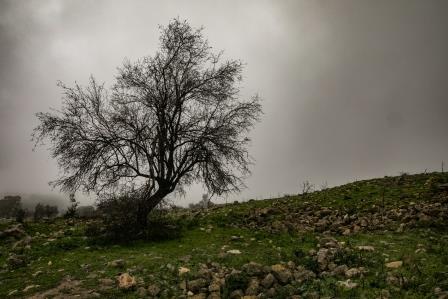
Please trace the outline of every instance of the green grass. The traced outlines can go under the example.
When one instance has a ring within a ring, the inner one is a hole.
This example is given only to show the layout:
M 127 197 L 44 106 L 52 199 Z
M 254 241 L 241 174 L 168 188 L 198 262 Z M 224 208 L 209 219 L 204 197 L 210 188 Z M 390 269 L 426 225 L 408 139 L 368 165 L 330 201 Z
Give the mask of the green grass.
M 249 230 L 240 226 L 254 210 L 272 207 L 281 207 L 285 212 L 272 215 L 266 221 L 282 220 L 289 213 L 298 212 L 306 205 L 324 206 L 362 213 L 377 205 L 383 204 L 388 207 L 397 207 L 411 202 L 430 201 L 434 193 L 434 183 L 447 183 L 447 174 L 433 173 L 362 181 L 302 196 L 290 196 L 272 200 L 254 201 L 220 207 L 189 220 L 184 220 L 191 227 L 184 230 L 179 238 L 155 242 L 141 241 L 128 244 L 101 244 L 84 237 L 86 223 L 81 221 L 70 227 L 62 218 L 49 223 L 31 222 L 25 225 L 26 232 L 34 237 L 30 250 L 23 252 L 29 262 L 28 266 L 15 269 L 4 268 L 0 273 L 0 298 L 6 298 L 9 292 L 16 289 L 20 291 L 29 285 L 40 285 L 25 295 L 56 287 L 67 274 L 73 279 L 82 281 L 82 288 L 96 290 L 106 298 L 139 298 L 134 291 L 125 292 L 114 288 L 107 290 L 98 290 L 98 278 L 115 278 L 118 274 L 127 271 L 144 281 L 146 286 L 156 282 L 163 290 L 161 297 L 171 298 L 179 295 L 177 269 L 181 266 L 190 268 L 192 278 L 202 263 L 218 262 L 222 267 L 239 269 L 243 264 L 253 261 L 266 265 L 292 261 L 311 269 L 315 266 L 307 257 L 309 249 L 316 249 L 318 233 L 295 234 L 285 233 L 271 234 L 263 230 Z M 375 247 L 375 252 L 360 252 L 355 249 L 349 254 L 337 257 L 351 267 L 364 266 L 370 271 L 362 278 L 353 279 L 360 287 L 350 291 L 344 291 L 335 284 L 344 277 L 332 277 L 308 281 L 293 287 L 300 288 L 302 292 L 318 292 L 323 295 L 341 298 L 378 298 L 382 289 L 387 289 L 393 298 L 432 298 L 435 286 L 448 290 L 448 233 L 445 228 L 421 227 L 398 233 L 391 230 L 360 233 L 349 236 L 336 236 L 337 240 L 345 242 L 347 248 L 355 248 L 359 245 L 370 245 Z M 408 282 L 398 288 L 386 282 L 387 272 L 405 276 Z M 9 253 L 12 249 L 12 243 L 2 242 L 0 246 L 0 265 L 5 264 Z M 390 272 L 383 266 L 387 260 L 403 260 L 404 266 Z M 124 259 L 127 265 L 122 269 L 110 267 L 107 263 L 117 259 Z M 231 249 L 241 250 L 241 255 L 221 254 Z M 242 236 L 239 240 L 232 240 L 231 236 Z M 17 292 L 18 297 L 24 296 L 23 292 Z M 40 275 L 32 276 L 38 271 L 43 271 Z M 306 256 L 297 256 L 300 251 Z M 419 248 L 425 248 L 420 252 L 415 252 Z M 2 230 L 6 224 L 0 224 Z

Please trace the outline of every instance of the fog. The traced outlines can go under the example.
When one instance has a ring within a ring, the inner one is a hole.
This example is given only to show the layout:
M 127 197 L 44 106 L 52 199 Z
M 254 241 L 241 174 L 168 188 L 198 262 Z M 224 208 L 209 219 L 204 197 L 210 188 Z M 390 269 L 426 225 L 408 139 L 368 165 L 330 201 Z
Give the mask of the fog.
M 308 180 L 318 186 L 325 181 L 331 186 L 355 180 L 397 174 L 403 170 L 409 173 L 439 170 L 442 160 L 448 162 L 448 17 L 448 2 L 427 0 L 367 1 L 354 0 L 322 1 L 83 1 L 4 1 L 0 2 L 0 194 L 59 194 L 48 186 L 48 182 L 58 177 L 58 168 L 44 146 L 33 150 L 30 134 L 37 123 L 34 113 L 60 107 L 62 91 L 55 85 L 58 79 L 71 86 L 74 82 L 85 83 L 91 74 L 108 86 L 112 85 L 116 71 L 126 57 L 132 60 L 155 53 L 158 47 L 159 25 L 165 25 L 173 18 L 187 19 L 193 27 L 204 26 L 204 34 L 216 51 L 224 50 L 226 57 L 244 60 L 246 64 L 241 98 L 247 98 L 258 91 L 263 100 L 264 115 L 251 134 L 252 142 L 250 152 L 255 160 L 251 177 L 246 180 L 247 190 L 217 201 L 268 197 L 298 192 L 301 181 Z M 203 192 L 200 185 L 190 188 L 184 197 L 175 200 L 182 205 L 199 201 Z M 85 204 L 95 197 L 79 194 Z

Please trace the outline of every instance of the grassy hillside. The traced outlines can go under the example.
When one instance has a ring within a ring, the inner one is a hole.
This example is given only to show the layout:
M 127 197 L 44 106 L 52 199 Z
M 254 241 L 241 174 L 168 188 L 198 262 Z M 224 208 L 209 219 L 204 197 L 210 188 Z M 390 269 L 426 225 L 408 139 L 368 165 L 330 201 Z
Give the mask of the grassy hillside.
M 29 223 L 11 232 L 11 224 L 0 224 L 0 298 L 188 298 L 328 298 L 448 298 L 448 199 L 448 174 L 430 173 L 361 181 L 305 195 L 219 206 L 208 210 L 181 210 L 168 214 L 170 221 L 182 229 L 180 236 L 160 241 L 135 242 L 127 245 L 101 243 L 96 237 L 86 237 L 86 231 L 93 225 L 92 221 L 78 221 L 73 224 L 60 219 L 51 222 Z M 123 273 L 129 274 L 127 282 L 120 287 L 116 279 Z

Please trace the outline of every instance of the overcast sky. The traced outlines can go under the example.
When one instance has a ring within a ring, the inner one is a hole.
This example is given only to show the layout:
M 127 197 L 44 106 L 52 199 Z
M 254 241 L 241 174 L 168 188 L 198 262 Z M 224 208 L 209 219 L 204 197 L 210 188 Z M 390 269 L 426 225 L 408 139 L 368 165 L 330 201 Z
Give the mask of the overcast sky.
M 108 86 L 112 85 L 116 69 L 126 57 L 132 60 L 155 53 L 158 46 L 158 25 L 166 25 L 173 18 L 187 19 L 193 27 L 205 26 L 204 34 L 216 51 L 224 50 L 227 57 L 243 60 L 246 64 L 241 95 L 244 99 L 257 92 L 263 97 L 264 117 L 251 134 L 253 140 L 250 152 L 256 161 L 244 192 L 228 199 L 266 198 L 286 193 L 298 193 L 300 181 L 308 180 L 319 186 L 325 181 L 331 186 L 359 179 L 397 174 L 402 171 L 413 173 L 440 169 L 441 161 L 448 161 L 448 1 L 391 0 L 279 1 L 52 1 L 0 0 L 0 193 L 51 193 L 48 182 L 57 177 L 59 171 L 44 147 L 33 152 L 30 135 L 36 123 L 35 113 L 61 106 L 61 90 L 55 85 L 58 79 L 68 84 L 85 83 L 91 74 Z M 196 185 L 178 202 L 182 204 L 199 200 L 203 191 Z

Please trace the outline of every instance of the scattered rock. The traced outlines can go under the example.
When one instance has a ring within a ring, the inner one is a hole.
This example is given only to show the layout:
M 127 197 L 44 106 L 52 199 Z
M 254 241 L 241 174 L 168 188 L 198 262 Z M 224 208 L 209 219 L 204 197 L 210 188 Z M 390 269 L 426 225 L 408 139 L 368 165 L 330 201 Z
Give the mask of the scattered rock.
M 246 272 L 249 276 L 258 276 L 264 273 L 262 265 L 254 262 L 250 262 L 250 263 L 245 264 L 242 266 L 242 270 Z
M 148 292 L 147 291 L 144 287 L 139 287 L 137 290 L 137 295 L 141 298 L 142 298 L 146 297 Z
M 27 292 L 30 290 L 34 289 L 35 288 L 39 287 L 39 285 L 30 285 L 26 287 L 25 287 L 22 292 L 26 293 Z
M 8 295 L 8 296 L 12 296 L 18 293 L 18 290 L 13 290 L 9 292 Z
M 18 224 L 10 227 L 2 232 L 3 237 L 13 237 L 17 239 L 21 239 L 22 237 L 26 236 L 26 234 L 23 228 L 23 225 L 19 224 Z
M 345 274 L 346 277 L 349 278 L 357 277 L 365 273 L 366 271 L 364 267 L 361 267 L 357 268 L 351 268 L 346 271 Z
M 117 268 L 124 268 L 126 263 L 125 262 L 123 259 L 116 259 L 118 260 L 113 260 L 115 261 L 108 262 L 107 266 Z
M 364 251 L 371 252 L 375 251 L 375 248 L 372 246 L 357 246 L 357 249 L 361 251 Z
M 136 286 L 137 283 L 135 277 L 134 277 L 127 273 L 122 273 L 118 278 L 118 287 L 121 289 L 130 289 Z
M 275 281 L 275 277 L 270 273 L 269 274 L 268 273 L 262 281 L 261 280 L 261 285 L 267 289 L 270 288 Z
M 384 265 L 388 268 L 394 269 L 399 268 L 403 265 L 403 262 L 401 261 L 392 261 L 394 262 L 389 262 Z
M 208 290 L 210 291 L 208 292 L 215 293 L 219 293 L 221 289 L 221 281 L 218 279 L 214 279 L 210 284 Z
M 185 274 L 190 272 L 190 269 L 185 267 L 179 267 L 178 271 L 179 275 L 180 276 L 186 275 Z
M 238 289 L 239 290 L 236 290 L 232 291 L 230 295 L 230 299 L 241 299 L 244 295 L 243 291 Z
M 272 266 L 271 265 L 271 270 L 277 280 L 282 284 L 287 284 L 290 280 L 292 276 L 291 272 L 284 266 L 280 264 L 276 264 Z
M 157 297 L 157 295 L 160 293 L 160 289 L 158 285 L 154 284 L 150 285 L 147 289 L 150 296 Z
M 42 271 L 37 271 L 31 275 L 34 277 L 36 277 L 42 274 L 44 272 Z
M 337 284 L 338 285 L 346 289 L 352 289 L 357 287 L 358 285 L 358 284 L 353 282 L 349 279 L 345 280 L 347 281 L 338 281 Z
M 254 278 L 250 280 L 246 290 L 245 293 L 245 295 L 257 295 L 259 291 L 259 283 L 258 279 Z
M 231 249 L 233 250 L 228 250 L 227 253 L 230 254 L 238 255 L 241 254 L 241 251 L 237 249 Z
M 99 281 L 100 285 L 108 287 L 106 286 L 113 286 L 115 284 L 114 280 L 108 278 L 105 278 L 97 280 Z
M 348 270 L 348 266 L 344 264 L 345 265 L 340 265 L 334 268 L 333 270 L 333 274 L 336 275 L 345 275 L 346 271 Z
M 24 257 L 18 255 L 12 254 L 11 253 L 6 262 L 12 268 L 18 268 L 26 265 L 26 263 Z
M 189 281 L 187 285 L 188 289 L 189 290 L 193 292 L 193 293 L 197 293 L 198 292 L 203 288 L 207 287 L 207 280 L 202 278 L 200 278 L 198 279 Z

